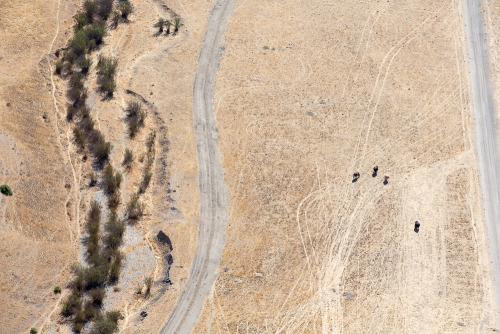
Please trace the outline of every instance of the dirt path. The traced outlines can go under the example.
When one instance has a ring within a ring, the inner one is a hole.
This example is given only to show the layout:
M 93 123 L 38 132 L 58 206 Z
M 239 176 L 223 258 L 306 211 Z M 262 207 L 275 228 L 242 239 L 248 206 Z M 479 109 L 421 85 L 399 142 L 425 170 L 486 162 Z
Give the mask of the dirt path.
M 499 169 L 497 143 L 497 131 L 495 125 L 495 111 L 488 79 L 488 60 L 484 40 L 483 17 L 480 10 L 481 0 L 463 0 L 462 3 L 467 41 L 469 72 L 472 102 L 476 120 L 476 147 L 481 190 L 485 213 L 485 217 L 488 233 L 488 243 L 490 258 L 490 266 L 494 287 L 496 291 L 495 296 L 497 308 L 497 324 L 500 317 L 498 307 L 500 303 L 500 250 L 499 246 L 500 232 L 497 223 L 500 219 L 500 187 L 498 173 Z
M 213 110 L 214 82 L 220 59 L 223 34 L 235 0 L 217 0 L 215 4 L 208 22 L 198 61 L 196 76 L 193 91 L 194 124 L 198 158 L 198 175 L 201 198 L 199 231 L 196 252 L 191 269 L 188 283 L 166 323 L 162 327 L 159 333 L 190 333 L 195 325 L 202 310 L 206 298 L 210 293 L 217 276 L 216 272 L 220 262 L 225 239 L 225 229 L 228 218 L 228 195 L 217 147 L 218 131 L 215 126 Z

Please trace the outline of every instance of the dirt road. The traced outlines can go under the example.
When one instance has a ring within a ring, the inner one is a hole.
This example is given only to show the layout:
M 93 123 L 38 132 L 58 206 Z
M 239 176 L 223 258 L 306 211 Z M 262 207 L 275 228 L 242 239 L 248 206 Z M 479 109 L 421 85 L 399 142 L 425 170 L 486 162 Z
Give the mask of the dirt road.
M 213 99 L 215 78 L 220 60 L 222 38 L 226 27 L 227 19 L 231 13 L 234 0 L 218 0 L 215 4 L 208 22 L 205 35 L 199 56 L 193 94 L 194 123 L 198 157 L 198 174 L 201 199 L 199 229 L 196 254 L 191 269 L 188 283 L 166 323 L 162 327 L 159 333 L 190 333 L 195 325 L 202 310 L 206 298 L 210 293 L 217 276 L 216 272 L 220 262 L 225 238 L 225 229 L 228 218 L 228 195 L 217 147 L 218 131 L 215 126 L 212 104 Z
M 500 315 L 498 311 L 498 305 L 500 305 L 500 250 L 499 246 L 500 230 L 497 225 L 500 220 L 500 189 L 498 173 L 499 169 L 497 143 L 497 130 L 495 124 L 495 111 L 488 80 L 488 61 L 487 52 L 484 41 L 483 16 L 480 10 L 480 0 L 463 0 L 462 3 L 467 41 L 469 72 L 472 102 L 476 120 L 476 127 L 475 131 L 477 156 L 481 190 L 485 213 L 485 218 L 488 231 L 488 243 L 492 278 L 496 292 L 495 297 L 497 308 L 497 323 L 499 323 Z

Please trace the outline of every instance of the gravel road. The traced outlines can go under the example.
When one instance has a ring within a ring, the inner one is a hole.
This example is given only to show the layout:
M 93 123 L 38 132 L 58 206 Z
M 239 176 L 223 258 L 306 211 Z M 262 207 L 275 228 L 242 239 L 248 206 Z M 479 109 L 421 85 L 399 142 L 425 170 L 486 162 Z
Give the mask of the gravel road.
M 497 145 L 498 136 L 497 135 L 495 110 L 488 79 L 488 59 L 483 24 L 483 16 L 480 9 L 481 0 L 462 0 L 462 4 L 467 42 L 469 73 L 469 79 L 471 90 L 471 99 L 476 121 L 475 132 L 476 146 L 481 192 L 484 208 L 485 217 L 488 233 L 487 237 L 489 250 L 490 266 L 495 292 L 497 323 L 500 324 L 500 315 L 498 311 L 500 304 L 500 249 L 498 243 L 500 239 L 500 229 L 497 224 L 500 224 L 500 196 L 498 152 Z
M 210 293 L 216 278 L 225 240 L 225 230 L 228 217 L 228 192 L 217 148 L 218 132 L 215 126 L 213 108 L 214 84 L 222 49 L 222 38 L 227 24 L 227 20 L 232 11 L 235 0 L 217 0 L 215 4 L 208 22 L 198 61 L 193 91 L 194 124 L 198 158 L 198 175 L 201 198 L 199 232 L 197 242 L 197 248 L 191 269 L 188 282 L 176 305 L 167 321 L 160 330 L 161 334 L 172 333 L 190 333 L 197 322 L 207 297 Z

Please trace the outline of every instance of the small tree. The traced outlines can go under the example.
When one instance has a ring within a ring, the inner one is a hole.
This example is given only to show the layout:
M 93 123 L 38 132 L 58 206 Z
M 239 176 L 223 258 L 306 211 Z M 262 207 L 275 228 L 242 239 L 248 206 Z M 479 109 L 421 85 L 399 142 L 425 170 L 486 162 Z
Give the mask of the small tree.
M 155 23 L 154 27 L 155 27 L 159 28 L 159 30 L 160 35 L 163 31 L 163 27 L 164 28 L 166 22 L 165 19 L 161 18 L 160 17 L 156 23 Z
M 181 21 L 180 17 L 175 17 L 174 20 L 174 33 L 177 33 L 178 32 L 180 27 L 181 27 Z

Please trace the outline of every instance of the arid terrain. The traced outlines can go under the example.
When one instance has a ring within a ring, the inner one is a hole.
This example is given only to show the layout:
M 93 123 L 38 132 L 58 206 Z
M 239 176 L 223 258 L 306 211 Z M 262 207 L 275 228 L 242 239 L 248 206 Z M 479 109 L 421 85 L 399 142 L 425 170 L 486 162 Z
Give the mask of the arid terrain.
M 134 13 L 109 31 L 102 47 L 91 55 L 95 67 L 99 53 L 118 58 L 117 90 L 110 99 L 99 92 L 94 66 L 86 79 L 87 103 L 97 127 L 113 145 L 108 163 L 123 174 L 118 215 L 125 218 L 125 207 L 140 185 L 149 134 L 156 133 L 152 184 L 141 197 L 146 211 L 137 223 L 127 223 L 123 246 L 124 262 L 119 282 L 107 286 L 103 310 L 119 309 L 124 318 L 118 322 L 120 333 L 158 333 L 167 333 L 239 333 L 491 333 L 498 330 L 475 151 L 474 118 L 471 102 L 461 1 L 325 1 L 132 0 Z M 86 215 L 93 199 L 106 206 L 102 188 L 89 185 L 90 174 L 99 171 L 75 144 L 71 124 L 66 118 L 67 82 L 63 75 L 55 75 L 56 51 L 66 46 L 73 33 L 73 17 L 81 8 L 82 2 L 53 0 L 20 2 L 9 0 L 0 2 L 0 165 L 0 183 L 12 186 L 14 196 L 0 196 L 0 333 L 27 333 L 32 326 L 42 333 L 72 333 L 69 320 L 61 316 L 61 305 L 70 292 L 71 263 L 85 263 Z M 494 84 L 498 86 L 499 5 L 487 0 L 484 5 Z M 145 126 L 134 139 L 128 136 L 124 110 L 128 101 L 140 101 L 148 113 Z M 179 33 L 167 35 L 154 27 L 159 17 L 183 20 Z M 172 243 L 172 265 L 156 236 L 161 229 Z M 137 157 L 130 172 L 121 165 L 126 147 Z M 148 275 L 154 279 L 150 297 L 138 292 Z M 60 295 L 53 292 L 55 285 L 63 287 Z M 356 170 L 362 176 L 353 181 Z M 422 224 L 414 231 L 415 220 Z M 172 285 L 165 281 L 167 271 Z

